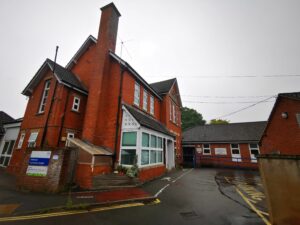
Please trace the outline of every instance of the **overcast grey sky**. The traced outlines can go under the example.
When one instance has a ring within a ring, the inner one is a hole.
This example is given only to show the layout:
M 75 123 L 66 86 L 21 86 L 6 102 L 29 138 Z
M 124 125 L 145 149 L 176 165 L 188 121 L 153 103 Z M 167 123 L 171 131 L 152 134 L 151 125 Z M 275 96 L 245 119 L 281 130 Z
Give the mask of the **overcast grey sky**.
M 227 114 L 281 92 L 299 91 L 300 83 L 300 76 L 278 77 L 266 77 L 276 75 L 300 75 L 300 12 L 300 0 L 281 0 L 185 0 L 144 1 L 138 0 L 115 0 L 114 2 L 122 15 L 119 25 L 119 38 L 116 53 L 120 55 L 120 43 L 122 38 L 125 44 L 122 55 L 149 83 L 177 76 L 184 106 L 195 108 L 207 120 Z M 1 79 L 0 84 L 0 109 L 17 118 L 23 116 L 27 101 L 21 92 L 42 64 L 46 58 L 54 58 L 55 46 L 59 45 L 58 63 L 65 66 L 90 33 L 97 38 L 100 15 L 99 8 L 112 1 L 106 0 L 42 0 L 0 0 L 0 25 L 1 29 L 0 42 Z M 267 120 L 275 99 L 271 100 L 225 118 L 233 122 Z M 232 76 L 255 76 L 238 78 Z

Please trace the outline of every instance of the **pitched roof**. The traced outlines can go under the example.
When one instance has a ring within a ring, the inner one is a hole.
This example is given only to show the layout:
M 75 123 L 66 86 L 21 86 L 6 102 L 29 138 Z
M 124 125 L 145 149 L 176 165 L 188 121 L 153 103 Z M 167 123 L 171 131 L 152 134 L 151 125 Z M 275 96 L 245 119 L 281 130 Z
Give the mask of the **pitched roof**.
M 82 55 L 87 51 L 90 46 L 97 43 L 97 39 L 91 35 L 90 35 L 81 46 L 79 49 L 71 59 L 67 65 L 66 66 L 67 69 L 71 70 L 72 68 L 77 62 Z
M 278 97 L 284 97 L 293 99 L 298 100 L 300 100 L 300 92 L 293 92 L 291 93 L 280 93 L 279 92 Z
M 67 84 L 68 84 L 73 87 L 79 89 L 83 91 L 88 92 L 87 88 L 83 85 L 77 76 L 70 71 L 56 63 L 55 70 L 54 72 L 62 83 Z M 49 59 L 47 59 L 47 61 L 50 65 L 53 72 L 54 66 L 54 62 Z
M 235 123 L 225 124 L 205 125 L 197 126 L 189 129 L 183 132 L 183 143 L 195 143 L 199 142 L 199 143 L 203 142 L 208 143 L 229 143 L 236 142 L 234 143 L 251 142 L 258 142 L 260 139 L 267 124 L 266 120 L 259 122 L 255 122 Z
M 173 85 L 176 80 L 176 78 L 172 78 L 172 79 L 162 81 L 150 84 L 151 87 L 160 95 L 165 94 L 169 92 Z
M 0 111 L 0 136 L 2 136 L 3 135 L 5 131 L 3 127 L 4 124 L 6 123 L 13 122 L 15 119 L 10 116 L 6 113 L 2 111 Z
M 55 68 L 54 74 L 60 84 L 61 83 L 68 87 L 76 90 L 85 94 L 89 93 L 88 92 L 86 87 L 82 84 L 77 76 L 70 71 L 56 63 Z M 49 68 L 52 72 L 54 68 L 54 62 L 47 58 L 43 64 L 29 83 L 23 91 L 22 94 L 29 96 L 32 94 L 33 90 L 41 80 L 43 75 Z
M 153 94 L 161 100 L 162 100 L 161 96 L 142 78 L 126 61 L 121 58 L 116 54 L 114 52 L 110 51 L 109 53 L 111 57 L 117 61 L 123 66 L 128 69 L 128 70 L 131 74 L 137 78 L 137 80 L 147 87 Z
M 159 132 L 172 136 L 174 136 L 174 134 L 170 133 L 168 129 L 162 123 L 155 119 L 143 112 L 138 109 L 135 108 L 126 104 L 124 104 L 125 107 L 128 111 L 137 121 L 139 123 L 143 126 Z

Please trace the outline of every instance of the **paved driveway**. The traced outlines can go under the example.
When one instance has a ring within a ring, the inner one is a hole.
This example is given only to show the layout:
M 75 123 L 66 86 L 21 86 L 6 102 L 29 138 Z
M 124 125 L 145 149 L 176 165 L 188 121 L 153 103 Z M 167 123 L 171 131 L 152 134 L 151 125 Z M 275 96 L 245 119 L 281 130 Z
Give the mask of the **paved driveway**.
M 203 168 L 175 172 L 155 181 L 145 184 L 143 188 L 149 193 L 158 197 L 161 203 L 147 205 L 94 212 L 87 212 L 82 214 L 78 214 L 21 221 L 8 222 L 5 224 L 20 224 L 24 225 L 28 224 L 37 225 L 42 224 L 47 225 L 54 224 L 58 225 L 62 224 L 67 225 L 91 225 L 126 224 L 130 225 L 135 224 L 151 225 L 155 224 L 168 225 L 186 224 L 223 225 L 241 225 L 268 224 L 263 192 L 260 181 L 258 172 L 229 170 L 221 169 L 201 169 Z

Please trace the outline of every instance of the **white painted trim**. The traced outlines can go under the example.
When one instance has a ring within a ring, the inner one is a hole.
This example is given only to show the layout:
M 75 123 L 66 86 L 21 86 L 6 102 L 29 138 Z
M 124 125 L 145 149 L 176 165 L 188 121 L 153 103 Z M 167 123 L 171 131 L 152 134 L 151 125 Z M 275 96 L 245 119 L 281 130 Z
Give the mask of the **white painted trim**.
M 237 144 L 238 146 L 238 148 L 234 148 L 232 148 L 232 144 L 230 144 L 231 153 L 232 161 L 235 162 L 242 162 L 241 154 L 240 145 L 241 144 Z M 238 149 L 239 150 L 239 154 L 233 154 L 232 151 L 234 149 L 234 150 Z
M 257 159 L 251 152 L 251 150 L 257 150 L 260 155 L 260 151 L 258 143 L 257 145 L 256 143 L 257 147 L 258 148 L 251 148 L 251 146 L 250 145 L 254 143 L 249 144 L 251 143 L 248 144 L 249 151 L 251 162 L 252 163 L 257 163 Z
M 211 155 L 211 150 L 212 152 L 211 145 L 209 144 L 202 144 L 203 153 L 201 154 L 206 155 Z M 206 150 L 209 149 L 210 153 L 205 153 L 204 150 Z M 204 145 L 209 145 L 209 148 L 205 148 Z

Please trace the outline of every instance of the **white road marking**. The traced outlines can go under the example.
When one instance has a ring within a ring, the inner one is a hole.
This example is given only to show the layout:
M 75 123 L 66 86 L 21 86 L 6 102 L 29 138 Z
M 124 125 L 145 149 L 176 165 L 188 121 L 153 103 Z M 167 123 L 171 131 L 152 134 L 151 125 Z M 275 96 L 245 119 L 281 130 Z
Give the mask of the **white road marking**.
M 192 171 L 194 169 L 190 169 L 190 170 L 186 172 L 171 182 L 174 183 L 185 175 Z
M 157 197 L 169 186 L 171 185 L 169 184 L 166 185 L 157 192 L 154 196 Z M 185 175 L 192 171 L 194 169 L 191 169 L 181 175 L 179 177 L 172 181 L 172 183 L 174 183 L 184 176 Z M 164 179 L 163 177 L 162 181 Z M 165 177 L 168 178 L 170 177 Z
M 168 184 L 166 185 L 155 194 L 154 197 L 158 197 L 158 195 L 162 193 L 164 189 L 165 189 L 171 184 Z

